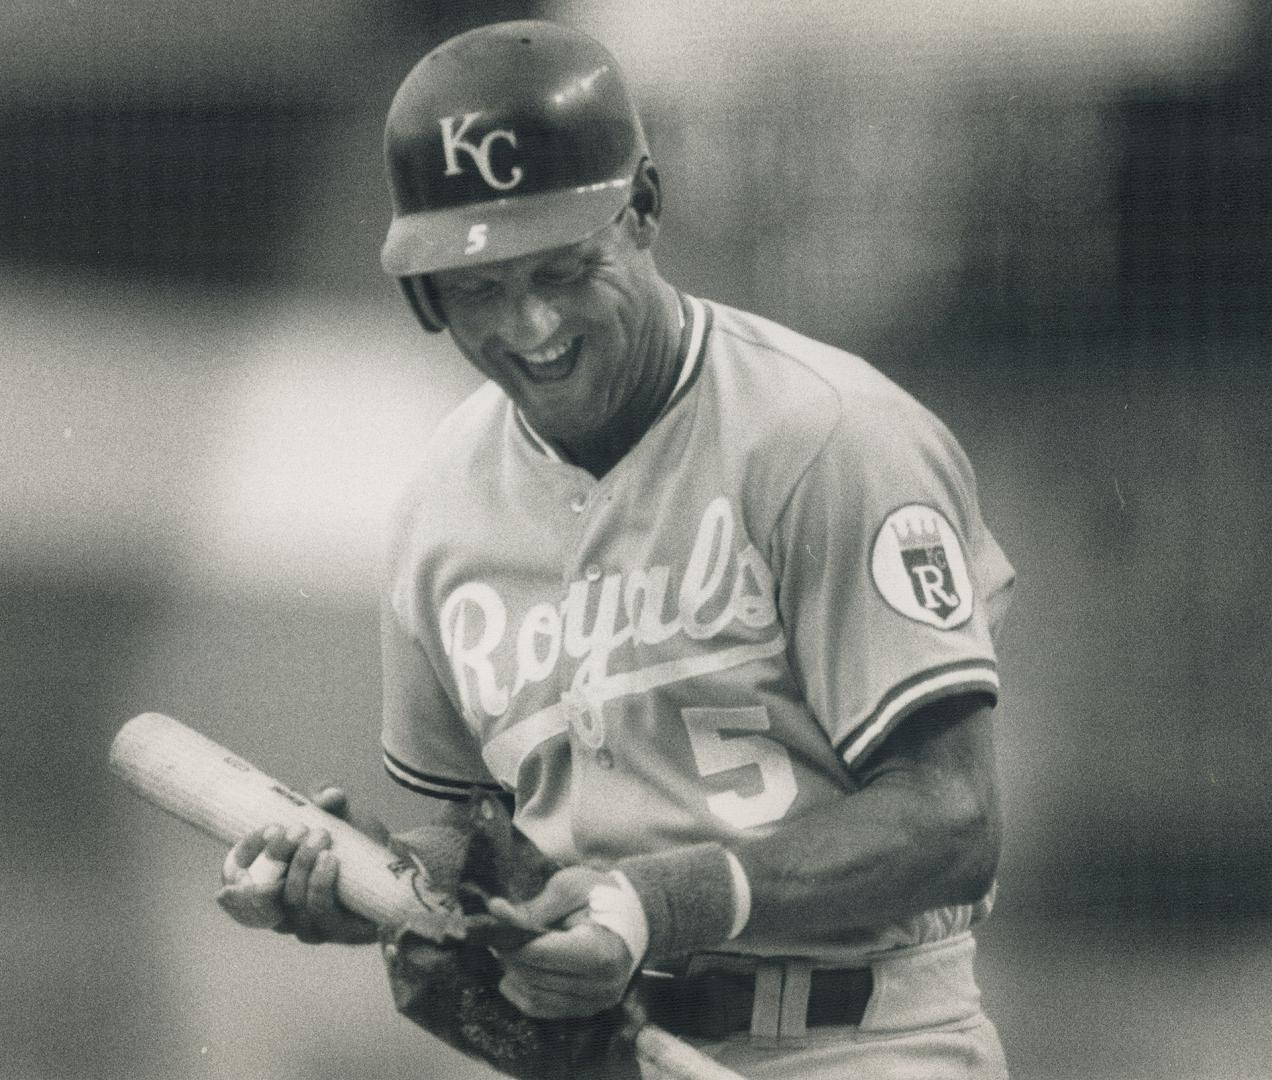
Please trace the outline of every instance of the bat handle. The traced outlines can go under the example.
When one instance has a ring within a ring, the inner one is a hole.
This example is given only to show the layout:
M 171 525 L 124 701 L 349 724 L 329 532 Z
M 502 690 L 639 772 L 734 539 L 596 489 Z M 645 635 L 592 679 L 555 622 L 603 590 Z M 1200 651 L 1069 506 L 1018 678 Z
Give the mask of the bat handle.
M 653 1023 L 645 1023 L 635 1036 L 635 1049 L 642 1066 L 650 1066 L 656 1071 L 655 1075 L 670 1080 L 743 1080 L 738 1074 Z

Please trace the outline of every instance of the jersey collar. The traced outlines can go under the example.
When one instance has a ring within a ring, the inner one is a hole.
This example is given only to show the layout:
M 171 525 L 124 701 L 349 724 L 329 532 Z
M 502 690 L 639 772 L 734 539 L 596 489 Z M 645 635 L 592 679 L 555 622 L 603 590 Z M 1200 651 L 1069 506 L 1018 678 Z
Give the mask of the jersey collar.
M 685 395 L 700 371 L 710 319 L 708 311 L 700 299 L 680 293 L 679 321 L 681 334 L 679 347 L 680 371 L 677 380 L 667 401 L 652 423 L 657 424 Z M 549 442 L 537 433 L 519 408 L 515 408 L 516 421 L 535 447 L 545 456 L 555 462 L 563 461 L 562 456 Z

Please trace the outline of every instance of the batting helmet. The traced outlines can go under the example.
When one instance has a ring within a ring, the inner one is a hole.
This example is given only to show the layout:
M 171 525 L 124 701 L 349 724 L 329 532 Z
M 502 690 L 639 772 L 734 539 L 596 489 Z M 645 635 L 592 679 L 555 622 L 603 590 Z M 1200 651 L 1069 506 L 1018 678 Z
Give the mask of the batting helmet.
M 387 116 L 383 145 L 394 214 L 380 255 L 384 271 L 399 278 L 422 323 L 430 330 L 441 330 L 445 322 L 427 275 L 436 271 L 506 259 L 575 242 L 606 226 L 628 202 L 637 168 L 649 152 L 643 128 L 613 56 L 587 35 L 545 21 L 515 21 L 480 27 L 444 42 L 417 63 L 398 89 Z

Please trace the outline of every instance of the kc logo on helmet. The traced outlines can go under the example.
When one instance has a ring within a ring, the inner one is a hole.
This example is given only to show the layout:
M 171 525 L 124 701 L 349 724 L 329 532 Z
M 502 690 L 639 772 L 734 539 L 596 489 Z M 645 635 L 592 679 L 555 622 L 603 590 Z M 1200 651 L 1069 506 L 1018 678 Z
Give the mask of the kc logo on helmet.
M 494 129 L 488 132 L 476 144 L 467 138 L 470 127 L 482 114 L 477 112 L 463 114 L 456 128 L 457 116 L 441 117 L 442 143 L 446 164 L 445 177 L 460 175 L 464 172 L 459 160 L 460 150 L 467 154 L 488 186 L 503 191 L 516 187 L 522 179 L 523 171 L 520 166 L 512 166 L 507 180 L 502 180 L 494 174 L 490 160 L 493 144 L 498 140 L 504 140 L 514 149 L 517 144 L 516 132 L 506 129 Z

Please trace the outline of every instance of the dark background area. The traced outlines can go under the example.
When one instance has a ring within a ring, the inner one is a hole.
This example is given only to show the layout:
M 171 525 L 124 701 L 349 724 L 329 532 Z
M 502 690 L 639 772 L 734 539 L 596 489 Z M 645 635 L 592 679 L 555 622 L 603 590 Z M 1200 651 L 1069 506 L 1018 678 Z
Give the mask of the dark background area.
M 373 953 L 298 945 L 231 927 L 211 902 L 223 851 L 135 800 L 104 769 L 109 739 L 127 717 L 152 708 L 173 713 L 299 787 L 337 778 L 396 825 L 409 821 L 412 801 L 380 774 L 375 596 L 385 512 L 429 428 L 474 382 L 444 339 L 424 338 L 377 265 L 388 210 L 378 156 L 383 110 L 411 63 L 449 33 L 498 17 L 548 14 L 601 36 L 633 75 L 668 194 L 659 264 L 683 289 L 757 311 L 868 357 L 947 420 L 976 465 L 986 517 L 1021 576 L 1000 649 L 1005 688 L 996 731 L 1008 829 L 997 912 L 981 932 L 983 990 L 1018 1078 L 1261 1077 L 1272 1054 L 1264 1011 L 1272 988 L 1269 584 L 1272 241 L 1272 19 L 1262 5 L 1144 1 L 1067 7 L 982 0 L 945 24 L 925 5 L 766 4 L 724 21 L 720 0 L 693 10 L 655 2 L 638 17 L 619 3 L 204 3 L 128 0 L 49 4 L 26 0 L 0 16 L 0 452 L 1 781 L 7 826 L 0 835 L 0 1077 L 31 1078 L 476 1076 L 395 1016 Z

